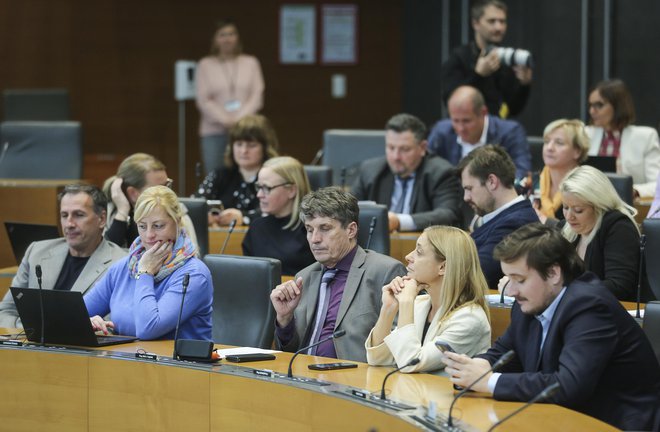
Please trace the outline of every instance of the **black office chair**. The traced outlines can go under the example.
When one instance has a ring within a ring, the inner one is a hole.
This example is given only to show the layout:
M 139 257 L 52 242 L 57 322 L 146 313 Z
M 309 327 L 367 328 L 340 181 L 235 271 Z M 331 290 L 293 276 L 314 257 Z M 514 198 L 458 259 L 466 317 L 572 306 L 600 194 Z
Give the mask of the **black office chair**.
M 385 155 L 385 130 L 334 129 L 324 131 L 323 157 L 322 161 L 323 165 L 331 167 L 333 174 L 333 184 L 350 186 L 359 174 L 359 166 L 363 160 Z
M 604 174 L 606 175 L 623 201 L 629 205 L 633 205 L 633 180 L 631 176 L 627 175 L 605 172 Z
M 3 91 L 3 95 L 4 121 L 66 121 L 70 120 L 70 110 L 68 89 L 8 89 Z
M 281 264 L 279 260 L 268 258 L 208 254 L 203 259 L 211 272 L 214 288 L 213 315 L 213 338 L 216 344 L 270 348 L 273 341 L 275 325 L 275 313 L 270 300 L 270 291 L 281 282 Z
M 543 137 L 533 136 L 528 136 L 527 140 L 531 157 L 532 172 L 540 172 L 544 167 L 544 163 L 542 154 L 543 148 Z
M 179 202 L 183 204 L 188 210 L 188 214 L 192 221 L 194 227 L 200 254 L 200 257 L 205 256 L 209 251 L 208 217 L 208 208 L 206 199 L 202 198 L 191 198 L 179 197 Z
M 0 178 L 33 179 L 81 179 L 83 166 L 82 137 L 81 126 L 79 122 L 1 122 L 0 127 Z
M 653 301 L 648 303 L 647 302 L 644 313 L 643 326 L 644 332 L 649 340 L 659 362 L 660 364 L 660 301 Z
M 388 256 L 390 252 L 389 223 L 388 218 L 388 208 L 384 205 L 365 203 L 359 203 L 359 220 L 358 243 L 361 247 L 370 249 Z M 368 248 L 367 245 L 371 223 L 374 216 L 376 219 L 376 223 Z
M 660 261 L 660 219 L 645 219 L 642 224 L 642 232 L 646 235 L 645 254 L 645 261 L 646 279 L 650 289 L 655 298 L 660 300 L 660 267 L 658 264 Z
M 329 166 L 325 166 L 305 165 L 304 169 L 308 177 L 308 178 L 312 192 L 322 188 L 327 187 L 332 185 L 332 170 Z

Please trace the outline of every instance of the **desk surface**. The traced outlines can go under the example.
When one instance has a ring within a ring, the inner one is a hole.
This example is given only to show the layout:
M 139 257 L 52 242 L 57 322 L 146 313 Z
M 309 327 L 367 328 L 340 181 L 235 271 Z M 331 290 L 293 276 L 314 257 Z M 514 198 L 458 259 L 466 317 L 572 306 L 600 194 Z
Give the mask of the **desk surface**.
M 98 350 L 64 350 L 55 348 L 11 347 L 0 346 L 0 380 L 3 384 L 3 402 L 0 406 L 1 430 L 223 430 L 354 430 L 415 430 L 424 427 L 412 418 L 414 410 L 400 412 L 378 406 L 349 395 L 351 389 L 359 389 L 371 393 L 379 393 L 383 377 L 392 369 L 359 364 L 357 369 L 322 372 L 308 371 L 307 364 L 331 362 L 335 360 L 302 355 L 294 362 L 293 375 L 326 381 L 332 385 L 320 386 L 255 375 L 254 369 L 266 369 L 285 375 L 291 353 L 277 353 L 274 361 L 249 363 L 243 366 L 222 362 L 216 365 L 196 365 L 164 359 L 158 362 L 138 360 L 133 357 L 138 348 L 168 357 L 172 350 L 172 341 L 139 342 Z M 387 382 L 388 398 L 418 407 L 434 402 L 440 415 L 445 415 L 454 394 L 450 383 L 445 377 L 426 374 L 395 374 Z M 555 405 L 536 405 L 509 422 L 506 430 L 528 430 L 533 423 L 535 430 L 615 430 L 598 420 Z M 513 402 L 498 402 L 475 393 L 457 402 L 454 414 L 463 426 L 469 425 L 469 430 L 483 430 L 521 405 Z

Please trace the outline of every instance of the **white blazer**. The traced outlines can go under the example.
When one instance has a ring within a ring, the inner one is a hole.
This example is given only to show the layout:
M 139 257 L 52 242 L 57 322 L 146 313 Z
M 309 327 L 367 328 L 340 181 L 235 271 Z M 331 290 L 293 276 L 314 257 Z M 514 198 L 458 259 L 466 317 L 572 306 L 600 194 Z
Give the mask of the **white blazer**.
M 619 160 L 622 174 L 632 176 L 635 190 L 643 197 L 653 197 L 655 190 L 656 180 L 660 171 L 660 145 L 658 133 L 654 128 L 643 126 L 636 126 L 630 125 L 622 130 Z M 590 139 L 589 155 L 598 155 L 604 132 L 602 127 L 587 126 L 585 130 Z
M 403 366 L 416 357 L 421 360 L 418 364 L 404 369 L 403 372 L 427 372 L 444 368 L 445 364 L 441 360 L 440 350 L 435 346 L 435 340 L 441 340 L 446 342 L 458 353 L 466 354 L 471 357 L 484 352 L 490 347 L 491 337 L 491 327 L 485 312 L 480 306 L 472 304 L 462 307 L 455 311 L 447 318 L 440 322 L 438 312 L 433 318 L 425 338 L 421 340 L 425 323 L 431 307 L 430 295 L 421 295 L 416 298 L 414 309 L 414 323 L 393 330 L 380 345 L 373 346 L 372 342 L 373 328 L 365 342 L 367 361 L 369 365 Z

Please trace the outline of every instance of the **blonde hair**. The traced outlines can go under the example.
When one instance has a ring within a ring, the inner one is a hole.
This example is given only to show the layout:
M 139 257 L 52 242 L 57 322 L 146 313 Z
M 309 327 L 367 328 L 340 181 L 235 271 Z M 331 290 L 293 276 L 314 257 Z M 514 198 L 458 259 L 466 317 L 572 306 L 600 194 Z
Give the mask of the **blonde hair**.
M 596 223 L 590 234 L 584 239 L 588 245 L 597 233 L 601 225 L 604 213 L 614 210 L 618 210 L 629 218 L 639 232 L 639 228 L 634 218 L 637 213 L 635 208 L 625 203 L 620 197 L 613 186 L 610 180 L 599 170 L 593 167 L 584 165 L 576 168 L 568 173 L 560 185 L 560 189 L 562 196 L 567 193 L 572 194 L 594 208 L 597 218 Z M 574 232 L 567 222 L 562 229 L 562 234 L 571 242 L 577 238 L 578 234 Z
M 582 121 L 575 119 L 558 119 L 548 124 L 545 128 L 543 134 L 544 139 L 553 131 L 561 128 L 564 132 L 568 141 L 572 144 L 573 148 L 579 151 L 580 153 L 577 163 L 582 163 L 587 159 L 590 146 L 590 141 L 585 131 L 585 126 Z
M 165 186 L 158 185 L 147 188 L 140 196 L 137 201 L 134 213 L 134 220 L 138 223 L 145 217 L 149 215 L 156 207 L 162 208 L 175 223 L 177 228 L 177 238 L 179 234 L 181 219 L 183 215 L 177 196 L 171 189 Z
M 424 230 L 438 260 L 445 260 L 445 272 L 441 294 L 442 304 L 440 321 L 444 320 L 455 311 L 464 306 L 471 304 L 476 304 L 482 308 L 490 321 L 490 315 L 486 300 L 488 286 L 481 267 L 476 246 L 473 239 L 463 230 L 448 226 L 431 226 Z
M 263 167 L 267 167 L 281 177 L 286 183 L 290 183 L 295 187 L 297 192 L 293 204 L 292 211 L 289 222 L 282 228 L 294 230 L 301 224 L 300 216 L 300 203 L 303 197 L 309 193 L 311 189 L 307 175 L 302 164 L 296 158 L 286 156 L 271 158 L 264 163 Z
M 112 176 L 105 181 L 103 187 L 103 191 L 111 201 L 111 186 L 115 179 L 122 178 L 123 180 L 122 184 L 123 188 L 131 186 L 137 189 L 142 189 L 146 184 L 146 176 L 149 172 L 156 171 L 164 171 L 166 168 L 164 164 L 153 156 L 145 153 L 136 153 L 129 156 L 122 161 L 119 166 L 116 175 Z

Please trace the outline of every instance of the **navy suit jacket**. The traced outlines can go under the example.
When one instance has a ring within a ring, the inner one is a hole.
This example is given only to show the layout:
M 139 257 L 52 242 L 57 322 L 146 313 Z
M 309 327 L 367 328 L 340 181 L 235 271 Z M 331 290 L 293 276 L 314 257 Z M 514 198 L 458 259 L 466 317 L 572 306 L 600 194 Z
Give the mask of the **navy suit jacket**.
M 494 390 L 494 398 L 498 400 L 528 401 L 552 383 L 559 382 L 562 388 L 547 401 L 587 414 L 624 430 L 657 430 L 660 425 L 660 367 L 650 344 L 640 327 L 614 296 L 594 274 L 587 272 L 569 284 L 554 314 L 542 351 L 539 356 L 540 324 L 534 316 L 523 314 L 516 302 L 512 308 L 510 326 L 487 353 L 478 356 L 486 359 L 492 364 L 511 348 L 516 354 L 511 362 L 504 366 Z
M 495 289 L 499 280 L 503 275 L 501 268 L 500 262 L 493 258 L 493 251 L 496 245 L 506 236 L 517 229 L 527 224 L 540 221 L 529 200 L 526 199 L 505 209 L 494 218 L 476 229 L 471 235 L 476 245 L 478 252 L 481 266 L 489 287 Z
M 531 156 L 525 130 L 520 123 L 512 120 L 504 120 L 489 114 L 489 123 L 486 144 L 497 144 L 503 147 L 512 158 L 516 167 L 516 178 L 523 178 L 531 171 Z M 443 119 L 434 125 L 428 137 L 428 152 L 443 157 L 456 166 L 462 157 L 462 148 L 457 142 L 457 135 L 452 126 L 450 119 Z

